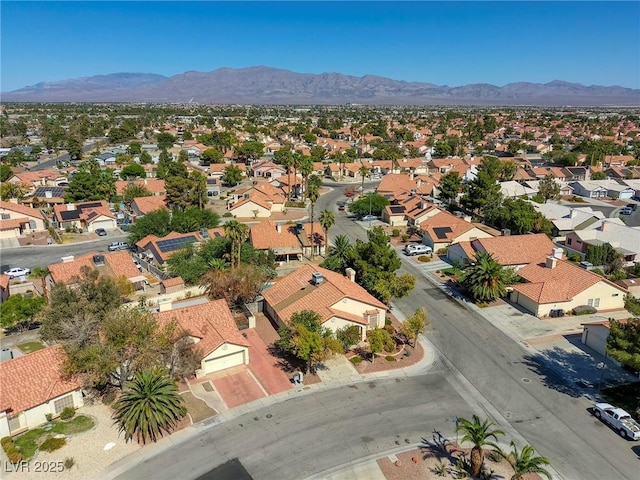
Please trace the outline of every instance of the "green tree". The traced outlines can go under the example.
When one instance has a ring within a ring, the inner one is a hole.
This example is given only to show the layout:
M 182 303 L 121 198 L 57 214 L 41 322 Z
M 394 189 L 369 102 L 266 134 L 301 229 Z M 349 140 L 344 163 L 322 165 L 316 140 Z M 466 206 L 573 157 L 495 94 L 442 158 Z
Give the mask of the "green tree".
M 41 310 L 45 304 L 45 298 L 38 296 L 26 297 L 20 294 L 13 294 L 6 300 L 2 304 L 0 311 L 0 325 L 6 329 L 12 329 L 21 324 L 28 324 L 33 322 L 34 318 Z
M 127 153 L 131 155 L 139 155 L 142 153 L 142 149 L 141 144 L 140 142 L 130 142 L 127 148 Z
M 315 221 L 314 217 L 315 211 L 315 204 L 319 196 L 319 189 L 321 182 L 313 180 L 308 182 L 306 193 L 307 197 L 310 201 L 311 205 L 311 226 L 310 230 L 311 252 L 311 259 L 313 260 L 315 254 L 316 246 L 316 238 L 314 234 L 314 225 Z M 316 177 L 315 175 L 311 177 Z
M 382 195 L 375 193 L 369 193 L 361 198 L 353 202 L 349 206 L 349 211 L 359 215 L 365 215 L 370 213 L 373 215 L 379 216 L 386 206 L 390 204 L 389 199 Z
M 19 200 L 23 198 L 26 193 L 24 186 L 20 184 L 16 184 L 8 182 L 3 182 L 0 186 L 0 198 L 4 200 L 15 198 Z
M 274 160 L 279 164 L 286 168 L 288 176 L 288 181 L 287 185 L 291 185 L 291 173 L 294 163 L 294 159 L 293 154 L 291 150 L 291 146 L 287 145 L 278 150 L 274 152 Z M 288 201 L 291 201 L 291 197 L 293 189 L 289 188 L 288 193 Z
M 525 445 L 520 451 L 513 440 L 510 443 L 511 451 L 506 453 L 498 450 L 499 455 L 507 460 L 514 471 L 514 474 L 510 480 L 523 480 L 527 474 L 533 474 L 542 475 L 551 480 L 552 476 L 544 466 L 550 465 L 550 461 L 545 457 L 536 455 L 535 449 L 529 445 Z
M 209 270 L 202 278 L 200 284 L 205 287 L 208 296 L 212 299 L 217 299 L 224 298 L 227 302 L 230 309 L 236 310 L 246 303 L 253 302 L 261 291 L 265 283 L 269 278 L 266 270 L 258 266 L 245 263 L 241 263 L 231 270 Z
M 499 449 L 490 439 L 497 440 L 499 435 L 505 435 L 502 430 L 492 428 L 495 424 L 486 418 L 482 423 L 477 415 L 473 415 L 471 420 L 463 418 L 459 419 L 455 431 L 464 433 L 460 442 L 471 442 L 473 445 L 470 458 L 471 466 L 471 476 L 475 478 L 479 478 L 484 460 L 484 452 L 483 448 L 487 445 Z
M 163 150 L 164 149 L 168 149 L 172 148 L 177 139 L 171 134 L 166 132 L 162 132 L 156 135 L 156 141 L 159 149 Z
M 607 176 L 604 172 L 600 171 L 599 172 L 595 172 L 591 174 L 591 179 L 594 180 L 604 180 L 608 177 Z
M 328 232 L 330 228 L 334 225 L 336 220 L 335 215 L 331 210 L 326 209 L 321 212 L 319 217 L 319 221 L 324 231 L 325 243 L 326 245 L 328 242 Z
M 235 165 L 230 165 L 225 168 L 221 179 L 223 183 L 231 187 L 238 185 L 242 179 L 242 170 Z
M 305 362 L 308 374 L 316 364 L 326 360 L 336 353 L 343 353 L 342 344 L 332 334 L 329 330 L 321 325 L 321 318 L 319 314 L 311 310 L 304 310 L 292 314 L 288 325 L 281 326 L 279 330 L 280 338 L 276 343 L 277 347 L 286 352 Z
M 455 203 L 458 195 L 461 190 L 462 180 L 457 171 L 453 171 L 444 175 L 439 182 L 438 188 L 440 192 L 439 197 L 443 202 L 450 203 Z
M 149 164 L 153 163 L 153 158 L 146 150 L 141 152 L 139 156 L 139 160 L 140 164 L 144 165 L 145 164 Z
M 264 146 L 261 142 L 255 141 L 246 141 L 236 147 L 235 152 L 236 156 L 241 160 L 246 161 L 253 161 L 259 159 L 264 153 Z
M 589 262 L 596 266 L 605 266 L 605 272 L 617 270 L 620 265 L 620 259 L 621 255 L 614 249 L 610 243 L 606 243 L 599 245 L 588 245 L 586 251 L 585 259 Z
M 610 320 L 610 332 L 607 341 L 607 354 L 636 371 L 640 370 L 640 319 L 636 318 L 630 318 L 625 321 Z
M 552 223 L 535 209 L 531 203 L 521 198 L 507 198 L 503 201 L 500 209 L 493 209 L 488 212 L 486 220 L 489 223 L 499 229 L 509 229 L 514 234 L 520 235 L 532 232 L 551 234 Z
M 123 193 L 123 200 L 126 205 L 130 205 L 134 198 L 153 196 L 152 194 L 143 184 L 135 183 L 131 183 L 124 188 Z
M 552 174 L 547 174 L 539 183 L 539 193 L 544 198 L 545 204 L 548 200 L 555 199 L 559 196 L 560 192 L 560 186 Z
M 208 229 L 218 227 L 220 217 L 216 212 L 206 209 L 202 209 L 194 205 L 182 210 L 174 210 L 171 215 L 171 221 L 169 227 L 170 231 L 175 231 L 181 233 L 186 233 L 198 231 L 204 228 Z
M 143 238 L 148 235 L 154 235 L 158 237 L 165 237 L 170 231 L 171 214 L 165 209 L 159 209 L 140 218 L 130 227 L 128 241 L 130 244 L 134 244 Z
M 330 270 L 342 273 L 351 264 L 354 254 L 354 246 L 350 242 L 346 235 L 338 235 L 334 240 L 333 244 L 329 248 L 327 257 L 321 266 Z
M 232 241 L 231 256 L 231 265 L 232 269 L 240 264 L 240 259 L 241 245 L 245 242 L 249 235 L 249 229 L 247 225 L 240 223 L 235 220 L 230 220 L 224 224 L 225 235 Z
M 391 352 L 395 349 L 395 342 L 387 330 L 380 328 L 374 328 L 376 329 L 371 329 L 366 332 L 371 356 L 371 362 L 374 363 L 376 354 L 381 352 L 384 350 Z
M 336 339 L 340 342 L 342 346 L 345 351 L 358 344 L 361 340 L 360 327 L 353 325 L 349 325 L 351 326 L 346 326 L 336 331 Z
M 423 307 L 416 310 L 413 315 L 405 320 L 402 324 L 401 331 L 407 338 L 414 341 L 414 347 L 416 346 L 417 338 L 426 328 L 428 324 L 426 308 Z
M 364 186 L 365 180 L 367 176 L 370 172 L 371 170 L 367 165 L 361 164 L 361 165 L 358 170 L 359 175 L 360 173 L 361 179 L 361 191 L 364 195 Z
M 2 164 L 1 166 L 0 164 L 0 182 L 4 182 L 6 181 L 14 175 L 10 165 L 6 164 Z
M 113 406 L 114 410 L 114 419 L 119 426 L 119 430 L 125 434 L 125 440 L 129 441 L 135 436 L 138 442 L 156 441 L 166 433 L 170 433 L 187 413 L 183 398 L 179 394 L 174 382 L 157 369 L 143 371 L 137 374 L 134 380 L 126 384 L 127 388 Z
M 126 166 L 121 170 L 120 177 L 124 179 L 146 178 L 146 172 L 142 166 L 134 163 Z
M 99 200 L 109 200 L 116 194 L 115 181 L 111 169 L 101 170 L 96 160 L 92 160 L 82 164 L 78 172 L 74 175 L 69 183 L 64 196 L 65 201 L 69 202 Z
M 201 165 L 219 164 L 224 163 L 224 156 L 222 152 L 216 148 L 210 148 L 201 153 L 200 161 Z
M 170 258 L 167 260 L 168 270 L 171 275 L 175 277 L 179 276 L 189 285 L 194 285 L 199 283 L 204 273 L 208 271 L 209 266 L 203 257 L 198 254 L 197 248 L 191 244 L 186 247 L 172 254 Z
M 492 255 L 484 252 L 476 252 L 476 263 L 466 268 L 462 275 L 461 282 L 471 295 L 475 301 L 482 302 L 489 302 L 506 295 L 505 271 L 503 267 L 494 259 Z

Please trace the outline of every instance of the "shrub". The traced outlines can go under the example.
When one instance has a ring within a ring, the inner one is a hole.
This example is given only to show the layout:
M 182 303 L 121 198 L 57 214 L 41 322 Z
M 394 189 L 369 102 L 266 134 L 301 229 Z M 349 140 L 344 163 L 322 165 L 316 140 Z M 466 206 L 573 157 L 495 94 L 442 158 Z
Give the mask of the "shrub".
M 63 437 L 58 438 L 54 437 L 51 437 L 46 440 L 40 445 L 39 449 L 46 452 L 52 452 L 57 450 L 63 447 L 66 443 L 66 439 Z
M 395 356 L 389 355 L 385 357 L 386 360 L 390 362 L 395 362 L 396 360 Z
M 447 249 L 445 248 L 442 248 L 438 249 L 436 253 L 440 255 L 445 255 L 447 253 Z
M 578 254 L 576 253 L 568 255 L 568 259 L 569 261 L 575 263 L 579 263 L 581 260 L 581 256 Z
M 46 415 L 45 413 L 45 417 L 47 421 L 47 422 L 51 422 L 53 418 L 53 415 L 51 413 L 47 413 Z
M 9 447 L 9 446 L 13 445 L 13 441 L 12 437 L 8 436 L 1 438 L 0 440 L 0 444 L 5 451 L 6 452 Z
M 75 465 L 75 461 L 74 457 L 66 457 L 64 461 L 64 464 L 65 470 L 69 470 Z
M 393 336 L 396 333 L 395 328 L 392 324 L 386 324 L 385 322 L 384 330 L 386 330 L 389 334 Z
M 391 236 L 395 238 L 400 236 L 400 232 L 399 229 L 395 228 L 392 230 L 392 234 Z
M 364 360 L 359 356 L 353 356 L 355 357 L 351 357 L 350 360 L 352 363 L 356 365 L 362 362 Z
M 390 316 L 386 316 L 385 319 L 385 326 L 388 325 L 392 325 L 392 321 Z
M 578 306 L 573 309 L 572 312 L 575 315 L 583 315 L 592 314 L 597 312 L 597 309 L 591 306 L 585 305 L 581 305 L 583 306 Z
M 21 454 L 17 451 L 16 451 L 9 454 L 8 455 L 8 461 L 11 463 L 16 464 L 21 462 L 23 458 Z
M 72 407 L 65 407 L 61 413 L 60 415 L 60 419 L 65 420 L 67 420 L 73 417 L 76 413 L 74 408 Z
M 430 260 L 432 259 L 428 256 L 426 255 L 422 255 L 418 257 L 418 261 L 424 263 L 432 261 Z
M 409 240 L 409 236 L 405 234 L 403 234 L 401 240 L 402 238 L 402 242 L 407 242 Z
M 233 214 L 230 212 L 226 212 L 221 216 L 224 217 L 233 217 Z
M 605 274 L 603 270 L 599 268 L 593 268 L 591 271 L 594 273 L 603 277 L 605 276 Z

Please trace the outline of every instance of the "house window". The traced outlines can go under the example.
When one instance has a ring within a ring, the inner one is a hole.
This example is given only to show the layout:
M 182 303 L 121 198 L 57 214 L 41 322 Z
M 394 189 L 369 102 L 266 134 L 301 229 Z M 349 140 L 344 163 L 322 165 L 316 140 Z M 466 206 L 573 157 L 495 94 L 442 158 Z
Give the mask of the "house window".
M 9 431 L 12 432 L 16 431 L 22 428 L 21 423 L 21 414 L 15 414 L 17 415 L 10 416 L 8 419 Z
M 73 400 L 73 396 L 74 395 L 70 394 L 66 396 L 54 401 L 54 410 L 56 414 L 60 414 L 66 407 L 73 407 L 74 405 Z
M 599 307 L 600 299 L 601 298 L 597 298 L 593 299 L 588 299 L 588 303 L 587 301 L 588 306 L 591 306 L 596 308 Z
M 572 244 L 572 240 L 571 238 L 567 238 L 566 241 L 567 241 L 567 245 L 571 245 Z
M 368 321 L 371 328 L 378 328 L 378 314 L 373 314 L 375 315 L 368 315 Z
M 1 214 L 0 215 L 0 219 L 5 220 L 9 220 L 10 218 L 10 214 L 3 213 Z

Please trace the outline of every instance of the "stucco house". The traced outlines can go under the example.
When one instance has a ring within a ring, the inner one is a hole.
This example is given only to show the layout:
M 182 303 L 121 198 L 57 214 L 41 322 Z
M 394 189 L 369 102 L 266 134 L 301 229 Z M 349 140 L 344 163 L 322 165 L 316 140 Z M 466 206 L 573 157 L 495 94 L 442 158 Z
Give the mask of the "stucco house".
M 583 269 L 563 260 L 550 256 L 538 262 L 532 263 L 518 271 L 518 275 L 527 283 L 519 283 L 513 286 L 513 290 L 510 294 L 510 299 L 536 316 L 541 317 L 549 316 L 551 310 L 558 309 L 569 311 L 576 307 L 587 305 L 600 310 L 624 309 L 624 297 L 627 291 L 623 288 L 590 271 Z
M 553 237 L 560 236 L 564 236 L 576 230 L 582 230 L 592 225 L 605 217 L 603 212 L 595 211 L 590 207 L 572 208 L 567 206 L 549 202 L 541 204 L 532 201 L 531 204 L 535 210 L 543 215 L 552 222 L 553 226 L 552 233 Z
M 420 224 L 420 228 L 423 238 L 423 243 L 430 246 L 436 251 L 449 247 L 451 244 L 464 241 L 470 241 L 479 238 L 486 238 L 494 236 L 488 230 L 482 229 L 477 225 L 449 213 L 441 209 L 437 214 L 431 216 Z
M 249 364 L 249 350 L 250 344 L 240 332 L 225 300 L 221 299 L 182 307 L 178 304 L 160 303 L 160 311 L 155 316 L 158 322 L 162 324 L 175 320 L 182 331 L 188 334 L 195 344 L 201 355 L 201 365 L 195 376 L 199 377 L 235 366 Z
M 616 251 L 622 255 L 623 261 L 626 266 L 632 266 L 634 262 L 640 259 L 640 230 L 620 223 L 620 219 L 606 219 L 598 222 L 585 229 L 575 231 L 567 234 L 565 240 L 566 247 L 581 253 L 586 253 L 588 246 L 609 243 Z
M 44 217 L 42 213 L 38 210 L 27 206 L 11 202 L 4 201 L 0 201 L 0 238 L 16 238 L 31 233 L 45 230 Z
M 107 230 L 113 230 L 117 228 L 117 222 L 116 217 L 110 210 L 107 204 L 103 199 L 99 201 L 77 203 L 70 203 L 63 205 L 55 205 L 53 215 L 54 225 L 61 229 L 70 228 L 74 228 L 85 231 L 92 232 L 99 228 Z
M 0 428 L 0 437 L 15 435 L 43 424 L 47 422 L 46 415 L 50 414 L 56 417 L 67 407 L 79 408 L 83 406 L 82 384 L 80 380 L 75 378 L 67 380 L 61 377 L 61 367 L 65 360 L 65 354 L 61 345 L 55 345 L 0 364 Z
M 263 291 L 265 313 L 279 325 L 287 324 L 294 313 L 304 310 L 313 310 L 320 315 L 322 325 L 334 332 L 341 328 L 355 325 L 359 330 L 361 340 L 365 339 L 367 330 L 384 326 L 387 307 L 355 282 L 355 271 L 348 269 L 347 276 L 309 264 L 305 264 L 290 274 L 277 280 L 272 286 Z

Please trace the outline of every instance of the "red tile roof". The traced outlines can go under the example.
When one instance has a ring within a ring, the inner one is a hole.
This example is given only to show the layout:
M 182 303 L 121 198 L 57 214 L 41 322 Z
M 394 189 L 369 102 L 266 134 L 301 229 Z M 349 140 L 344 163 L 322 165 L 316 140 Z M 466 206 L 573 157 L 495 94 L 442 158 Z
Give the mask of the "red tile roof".
M 38 210 L 24 205 L 11 202 L 5 201 L 0 200 L 0 209 L 4 209 L 34 218 L 43 219 L 43 214 Z
M 551 254 L 555 246 L 545 234 L 538 234 L 503 236 L 477 239 L 471 242 L 475 250 L 480 250 L 492 254 L 493 258 L 503 266 L 523 264 L 527 264 L 540 261 Z
M 145 197 L 137 197 L 132 200 L 132 204 L 134 203 L 139 211 L 143 214 L 147 214 L 154 211 L 161 209 L 167 210 L 166 202 L 167 198 L 166 196 L 149 196 Z
M 300 244 L 298 238 L 292 230 L 293 225 L 280 225 L 280 232 L 278 232 L 276 223 L 270 220 L 265 220 L 250 227 L 250 240 L 254 248 L 260 250 L 286 248 L 299 248 Z
M 205 357 L 225 343 L 249 347 L 250 343 L 242 336 L 224 298 L 214 301 L 166 311 L 157 313 L 156 317 L 159 323 L 163 324 L 175 319 L 181 329 L 191 336 L 201 340 L 196 344 Z
M 61 368 L 66 358 L 63 348 L 58 344 L 12 360 L 0 363 L 0 407 L 0 411 L 9 411 L 13 414 L 24 411 L 42 404 L 52 399 L 80 388 L 82 384 L 79 379 L 63 380 L 60 374 Z

